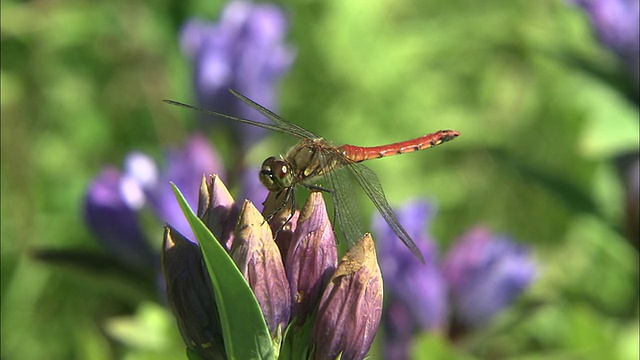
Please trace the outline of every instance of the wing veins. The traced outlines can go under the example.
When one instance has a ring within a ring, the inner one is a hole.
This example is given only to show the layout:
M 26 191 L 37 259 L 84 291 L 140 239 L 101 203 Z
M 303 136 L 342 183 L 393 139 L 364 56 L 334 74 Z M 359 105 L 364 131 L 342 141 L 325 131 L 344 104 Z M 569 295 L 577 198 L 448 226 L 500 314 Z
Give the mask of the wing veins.
M 358 163 L 350 162 L 348 166 L 351 172 L 387 223 L 398 237 L 417 258 L 423 263 L 425 263 L 424 257 L 404 228 L 400 224 L 385 197 L 383 189 L 376 174 L 364 165 Z
M 279 129 L 286 130 L 288 134 L 292 135 L 299 138 L 308 138 L 312 139 L 320 137 L 311 132 L 295 124 L 285 120 L 281 117 L 242 94 L 232 89 L 228 89 L 232 94 L 251 107 L 259 112 L 266 117 L 279 126 Z

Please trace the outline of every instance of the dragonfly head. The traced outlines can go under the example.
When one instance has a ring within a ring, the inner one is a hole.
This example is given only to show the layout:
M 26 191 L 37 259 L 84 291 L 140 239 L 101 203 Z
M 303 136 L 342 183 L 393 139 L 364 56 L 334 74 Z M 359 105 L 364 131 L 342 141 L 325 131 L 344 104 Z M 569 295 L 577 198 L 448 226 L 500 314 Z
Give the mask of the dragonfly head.
M 262 164 L 259 176 L 261 183 L 270 191 L 280 191 L 292 186 L 293 182 L 293 177 L 290 165 L 285 161 L 281 159 L 277 159 L 274 157 L 269 157 Z

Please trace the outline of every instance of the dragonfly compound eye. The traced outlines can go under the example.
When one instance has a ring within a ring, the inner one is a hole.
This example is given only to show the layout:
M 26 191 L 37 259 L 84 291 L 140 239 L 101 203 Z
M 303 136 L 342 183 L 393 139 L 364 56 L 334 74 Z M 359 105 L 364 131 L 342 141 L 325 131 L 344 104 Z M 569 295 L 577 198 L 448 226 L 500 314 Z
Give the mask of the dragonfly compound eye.
M 289 164 L 285 161 L 273 157 L 269 157 L 263 162 L 259 176 L 261 183 L 270 191 L 279 191 L 292 186 L 293 180 Z

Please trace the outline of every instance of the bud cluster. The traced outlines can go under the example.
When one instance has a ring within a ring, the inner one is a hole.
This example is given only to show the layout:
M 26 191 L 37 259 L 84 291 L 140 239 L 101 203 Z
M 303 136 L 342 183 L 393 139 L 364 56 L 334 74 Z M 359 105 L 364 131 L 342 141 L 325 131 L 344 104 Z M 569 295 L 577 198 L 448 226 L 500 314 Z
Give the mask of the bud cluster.
M 273 342 L 279 342 L 276 347 L 290 358 L 341 359 L 362 359 L 367 354 L 379 325 L 382 307 L 382 279 L 372 238 L 368 233 L 350 249 L 338 263 L 336 241 L 321 192 L 312 192 L 301 210 L 295 212 L 288 208 L 281 208 L 279 213 L 264 218 L 250 201 L 245 201 L 239 209 L 223 183 L 215 175 L 202 180 L 197 214 L 226 250 L 248 283 L 260 307 Z M 188 240 L 168 226 L 165 232 L 163 252 L 163 267 L 168 293 L 169 302 L 177 319 L 181 334 L 187 347 L 206 359 L 226 359 L 223 335 L 211 285 L 198 244 Z

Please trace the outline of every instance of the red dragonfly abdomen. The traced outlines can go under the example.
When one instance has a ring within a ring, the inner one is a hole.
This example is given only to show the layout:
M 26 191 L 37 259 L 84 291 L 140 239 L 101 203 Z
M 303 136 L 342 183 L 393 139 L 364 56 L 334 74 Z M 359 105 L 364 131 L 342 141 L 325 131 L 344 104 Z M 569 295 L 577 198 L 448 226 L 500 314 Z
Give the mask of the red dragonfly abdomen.
M 348 145 L 343 145 L 338 148 L 341 153 L 346 157 L 355 162 L 360 162 L 371 159 L 378 158 L 416 151 L 429 148 L 451 140 L 455 138 L 459 135 L 459 131 L 449 130 L 441 130 L 436 132 L 413 139 L 386 145 L 370 147 L 364 147 Z

